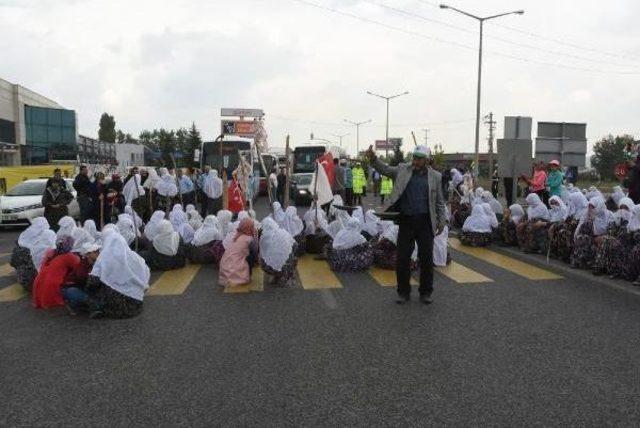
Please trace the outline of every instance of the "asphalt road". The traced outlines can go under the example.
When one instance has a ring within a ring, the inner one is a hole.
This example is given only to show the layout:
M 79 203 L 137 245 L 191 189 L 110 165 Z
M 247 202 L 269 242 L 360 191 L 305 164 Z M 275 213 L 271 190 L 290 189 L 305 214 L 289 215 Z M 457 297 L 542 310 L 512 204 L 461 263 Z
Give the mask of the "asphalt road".
M 180 295 L 146 297 L 143 315 L 131 320 L 89 320 L 83 317 L 69 318 L 62 310 L 34 311 L 27 298 L 0 304 L 0 426 L 392 426 L 407 425 L 580 426 L 637 425 L 640 418 L 640 296 L 632 286 L 605 281 L 508 253 L 508 263 L 491 264 L 502 249 L 474 256 L 452 249 L 454 262 L 490 280 L 484 283 L 464 282 L 462 273 L 436 273 L 435 304 L 423 307 L 415 299 L 407 306 L 396 306 L 394 288 L 382 287 L 370 274 L 337 274 L 341 288 L 311 290 L 300 287 L 236 294 L 221 293 L 212 268 L 201 268 Z M 536 266 L 558 275 L 560 279 L 529 279 L 518 263 L 521 259 L 536 277 Z M 0 253 L 9 252 L 17 232 L 0 232 Z M 14 281 L 8 275 L 0 279 L 0 290 Z

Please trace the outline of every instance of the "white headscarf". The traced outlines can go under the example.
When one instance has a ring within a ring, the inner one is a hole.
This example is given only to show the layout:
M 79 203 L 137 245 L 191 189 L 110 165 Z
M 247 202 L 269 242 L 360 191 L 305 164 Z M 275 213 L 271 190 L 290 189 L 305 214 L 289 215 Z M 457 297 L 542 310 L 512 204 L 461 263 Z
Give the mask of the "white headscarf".
M 161 254 L 169 256 L 173 256 L 177 254 L 180 242 L 180 235 L 174 230 L 172 224 L 167 220 L 161 220 L 157 227 L 157 234 L 153 240 L 153 247 Z
M 214 241 L 221 241 L 223 238 L 222 234 L 218 228 L 219 224 L 218 219 L 213 215 L 208 215 L 204 220 L 202 225 L 195 233 L 192 243 L 195 246 L 201 246 L 210 243 Z
M 211 169 L 208 174 L 204 179 L 203 188 L 204 193 L 211 199 L 217 199 L 221 197 L 223 192 L 223 181 L 219 178 L 217 174 L 217 170 Z
M 362 224 L 360 225 L 364 225 L 365 220 L 364 216 L 364 212 L 362 208 L 363 207 L 357 206 L 353 211 L 351 216 L 354 218 L 355 218 Z
M 487 215 L 484 208 L 480 205 L 474 205 L 472 209 L 471 215 L 465 220 L 462 230 L 466 232 L 488 233 L 492 233 L 491 223 L 491 219 Z
M 194 205 L 190 204 L 186 206 L 186 213 L 189 220 L 188 221 L 191 226 L 194 230 L 198 230 L 202 225 L 203 220 L 201 216 L 197 210 L 196 209 Z
M 294 240 L 290 233 L 278 226 L 272 218 L 266 217 L 262 223 L 262 230 L 259 244 L 260 256 L 267 265 L 276 271 L 280 271 L 289 258 L 292 251 Z
M 94 220 L 89 219 L 84 222 L 84 224 L 83 228 L 93 237 L 95 241 L 101 241 L 102 237 L 100 232 L 97 231 L 97 228 Z
M 632 232 L 639 231 L 640 229 L 640 204 L 638 204 L 630 208 L 631 212 L 631 217 L 627 226 L 627 231 Z
M 549 199 L 551 209 L 549 210 L 550 216 L 550 221 L 553 223 L 559 222 L 563 222 L 567 218 L 569 210 L 563 200 L 559 197 L 554 195 Z M 558 205 L 551 204 L 555 201 Z
M 594 235 L 598 236 L 606 233 L 609 225 L 613 219 L 612 213 L 606 208 L 604 197 L 596 196 L 589 201 L 589 205 L 592 206 L 593 229 Z
M 104 239 L 108 234 L 112 233 L 116 233 L 119 234 L 118 228 L 115 225 L 110 223 L 110 224 L 105 225 L 102 229 L 101 233 L 102 233 L 103 241 L 104 243 Z
M 343 229 L 337 233 L 332 245 L 335 250 L 347 250 L 367 242 L 361 233 L 362 227 L 360 221 L 355 218 L 350 218 Z
M 334 195 L 330 206 L 329 211 L 330 216 L 334 216 L 336 213 L 336 211 L 342 211 L 334 207 L 337 205 L 338 206 L 344 206 L 343 198 L 339 195 Z
M 166 197 L 175 197 L 178 193 L 178 189 L 175 182 L 174 178 L 167 172 L 161 176 L 160 181 L 156 184 L 156 188 L 159 195 Z
M 492 228 L 496 228 L 500 225 L 499 224 L 497 217 L 493 210 L 491 208 L 490 204 L 486 203 L 482 203 L 481 205 L 486 215 L 490 220 Z
M 50 227 L 48 222 L 45 217 L 35 217 L 32 221 L 30 226 L 19 235 L 18 241 L 18 245 L 25 248 L 30 249 L 33 244 L 38 240 L 38 236 Z
M 604 198 L 602 194 L 595 186 L 591 186 L 586 194 L 587 199 L 590 200 L 593 198 L 598 197 L 602 197 L 604 200 Z
M 303 218 L 305 225 L 305 234 L 310 235 L 315 234 L 318 226 L 324 229 L 328 226 L 326 216 L 324 211 L 320 208 L 316 208 L 312 203 L 312 207 L 305 213 Z M 317 224 L 316 224 L 316 210 L 317 212 Z
M 525 213 L 524 210 L 520 204 L 514 204 L 509 207 L 511 221 L 516 224 L 521 220 Z
M 155 169 L 152 168 L 148 170 L 148 176 L 143 185 L 144 189 L 155 189 L 160 180 L 160 178 L 157 173 Z
M 495 214 L 500 214 L 503 212 L 503 208 L 500 202 L 495 199 L 491 193 L 492 192 L 485 191 L 482 195 L 481 199 L 483 203 L 488 203 Z
M 528 221 L 539 220 L 550 220 L 550 215 L 548 209 L 544 204 L 540 198 L 536 193 L 531 193 L 526 197 L 526 201 L 529 206 L 527 210 Z
M 569 197 L 570 200 L 569 205 L 569 209 L 568 216 L 572 216 L 576 219 L 580 220 L 586 215 L 588 208 L 588 201 L 582 192 L 572 192 Z
M 365 221 L 363 224 L 363 230 L 373 237 L 377 236 L 379 232 L 379 218 L 375 214 L 374 210 L 371 209 L 366 212 L 365 217 Z
M 141 178 L 140 174 L 135 174 L 126 183 L 123 188 L 123 193 L 127 205 L 131 205 L 134 200 L 140 196 L 145 196 L 145 190 L 141 184 Z
M 76 227 L 75 221 L 72 217 L 68 216 L 64 216 L 59 220 L 58 224 L 60 227 L 57 233 L 58 238 L 65 236 L 72 236 L 73 232 Z
M 125 213 L 129 215 L 131 219 L 134 223 L 135 227 L 138 228 L 142 227 L 143 225 L 142 219 L 135 212 L 131 206 L 127 205 L 126 207 L 125 205 Z M 137 236 L 140 236 L 139 232 Z
M 285 212 L 285 217 L 282 228 L 287 231 L 290 235 L 294 237 L 303 232 L 304 226 L 301 219 L 298 216 L 296 207 L 290 205 Z
M 177 231 L 182 224 L 187 222 L 188 220 L 186 213 L 184 212 L 181 204 L 176 204 L 173 208 L 169 215 L 169 219 L 175 230 Z
M 230 210 L 220 210 L 217 215 L 217 217 L 219 224 L 219 229 L 222 235 L 225 236 L 227 235 L 229 231 L 231 226 L 231 222 L 233 215 Z
M 383 224 L 383 230 L 380 239 L 387 239 L 395 245 L 397 245 L 397 241 L 399 229 L 399 226 L 390 221 L 384 221 Z
M 283 227 L 286 217 L 284 210 L 282 208 L 281 204 L 278 202 L 273 202 L 272 206 L 273 210 L 273 212 L 271 216 L 277 224 L 281 227 Z
M 179 228 L 178 232 L 184 243 L 188 244 L 192 242 L 194 237 L 195 233 L 194 229 L 192 228 L 190 224 L 185 222 L 180 225 Z
M 128 245 L 134 242 L 136 236 L 135 227 L 132 220 L 130 216 L 125 214 L 120 214 L 118 217 L 118 221 L 115 226 L 118 228 L 118 232 L 124 237 Z
M 29 248 L 33 264 L 35 268 L 39 271 L 43 259 L 47 251 L 51 249 L 55 249 L 56 245 L 56 234 L 52 230 L 48 229 L 40 233 L 32 243 L 31 247 Z
M 165 213 L 162 211 L 155 211 L 152 215 L 149 221 L 145 226 L 144 230 L 144 234 L 146 238 L 152 241 L 157 234 L 158 226 L 161 221 L 165 219 Z
M 119 233 L 108 233 L 104 239 L 104 244 L 100 253 L 91 271 L 91 275 L 99 278 L 102 283 L 119 293 L 139 301 L 143 300 L 145 290 L 149 287 L 150 271 L 143 258 L 130 249 L 125 240 Z
M 618 202 L 618 210 L 613 214 L 614 220 L 617 225 L 621 224 L 622 220 L 626 221 L 630 221 L 632 215 L 631 210 L 634 206 L 633 201 L 627 197 L 623 197 Z M 627 209 L 622 208 L 624 205 Z
M 83 228 L 76 227 L 73 232 L 71 236 L 73 240 L 73 246 L 71 251 L 75 253 L 79 253 L 82 251 L 82 247 L 86 244 L 91 244 L 95 243 L 95 239 Z
M 451 174 L 452 180 L 451 178 L 452 186 L 455 188 L 461 183 L 464 181 L 463 175 L 460 172 L 460 171 L 455 168 L 452 168 L 450 172 L 451 172 Z
M 621 199 L 626 197 L 626 196 L 621 186 L 616 186 L 613 188 L 613 192 L 611 196 L 615 203 L 616 203 L 618 206 Z

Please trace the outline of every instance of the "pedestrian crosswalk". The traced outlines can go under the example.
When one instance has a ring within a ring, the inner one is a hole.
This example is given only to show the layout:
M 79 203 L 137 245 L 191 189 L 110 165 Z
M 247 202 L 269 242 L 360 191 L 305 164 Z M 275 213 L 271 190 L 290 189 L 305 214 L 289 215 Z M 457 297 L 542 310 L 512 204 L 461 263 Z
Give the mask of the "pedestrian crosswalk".
M 446 284 L 488 286 L 493 283 L 499 283 L 503 271 L 531 281 L 546 281 L 563 279 L 558 274 L 487 248 L 477 248 L 465 247 L 455 238 L 450 238 L 453 260 L 448 266 L 436 268 L 436 284 L 439 276 L 446 278 Z M 297 269 L 297 286 L 285 290 L 301 289 L 306 291 L 351 288 L 361 277 L 364 284 L 374 283 L 381 287 L 395 287 L 396 282 L 395 272 L 374 267 L 365 272 L 346 276 L 333 272 L 326 261 L 309 254 L 299 257 Z M 183 295 L 198 276 L 198 283 L 204 282 L 214 287 L 217 282 L 217 272 L 212 266 L 189 265 L 179 270 L 153 273 L 147 297 L 158 298 Z M 0 264 L 0 303 L 17 301 L 26 298 L 27 294 L 16 281 L 14 269 L 7 263 Z M 260 268 L 254 268 L 251 283 L 243 286 L 220 289 L 223 295 L 231 295 L 257 293 L 265 291 L 265 286 L 269 278 Z M 412 284 L 418 284 L 417 278 L 413 277 Z

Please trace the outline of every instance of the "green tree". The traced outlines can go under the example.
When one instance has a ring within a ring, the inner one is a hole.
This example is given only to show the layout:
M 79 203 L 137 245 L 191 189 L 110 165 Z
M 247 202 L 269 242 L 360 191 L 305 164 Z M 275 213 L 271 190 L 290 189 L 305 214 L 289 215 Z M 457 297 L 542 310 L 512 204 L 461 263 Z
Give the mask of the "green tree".
M 609 135 L 595 143 L 593 148 L 594 154 L 591 158 L 591 166 L 599 173 L 601 180 L 609 179 L 613 180 L 616 178 L 614 171 L 615 165 L 624 161 L 624 150 L 625 146 L 629 141 L 633 142 L 633 137 L 628 135 L 617 136 Z
M 176 151 L 182 152 L 182 159 L 176 159 L 176 162 L 182 167 L 191 165 L 188 160 L 184 158 L 187 144 L 188 130 L 184 126 L 175 131 L 175 135 L 176 143 L 175 141 Z
M 200 132 L 194 123 L 191 124 L 193 125 L 189 128 L 186 140 L 186 143 L 183 152 L 185 156 L 185 161 L 186 166 L 198 166 L 198 163 L 194 160 L 194 156 L 195 150 L 201 148 L 202 140 Z
M 168 167 L 173 167 L 172 155 L 174 155 L 176 151 L 176 135 L 174 130 L 166 130 L 162 127 L 157 133 L 157 137 L 158 147 L 160 151 L 162 163 Z
M 116 123 L 114 117 L 105 112 L 102 115 L 100 119 L 99 124 L 98 139 L 101 141 L 115 143 L 116 141 Z

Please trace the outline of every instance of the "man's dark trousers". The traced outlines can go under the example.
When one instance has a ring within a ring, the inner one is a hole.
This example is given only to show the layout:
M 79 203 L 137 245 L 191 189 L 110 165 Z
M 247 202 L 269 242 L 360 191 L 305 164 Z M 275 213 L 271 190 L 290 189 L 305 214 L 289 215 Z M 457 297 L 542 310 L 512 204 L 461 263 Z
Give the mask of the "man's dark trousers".
M 397 244 L 397 263 L 396 272 L 398 284 L 397 293 L 401 296 L 409 296 L 411 292 L 411 287 L 410 283 L 411 275 L 411 256 L 414 250 L 414 243 L 417 242 L 420 274 L 420 279 L 419 294 L 429 296 L 433 290 L 433 246 L 434 238 L 429 214 L 423 214 L 414 216 L 402 216 L 399 222 L 399 230 Z

